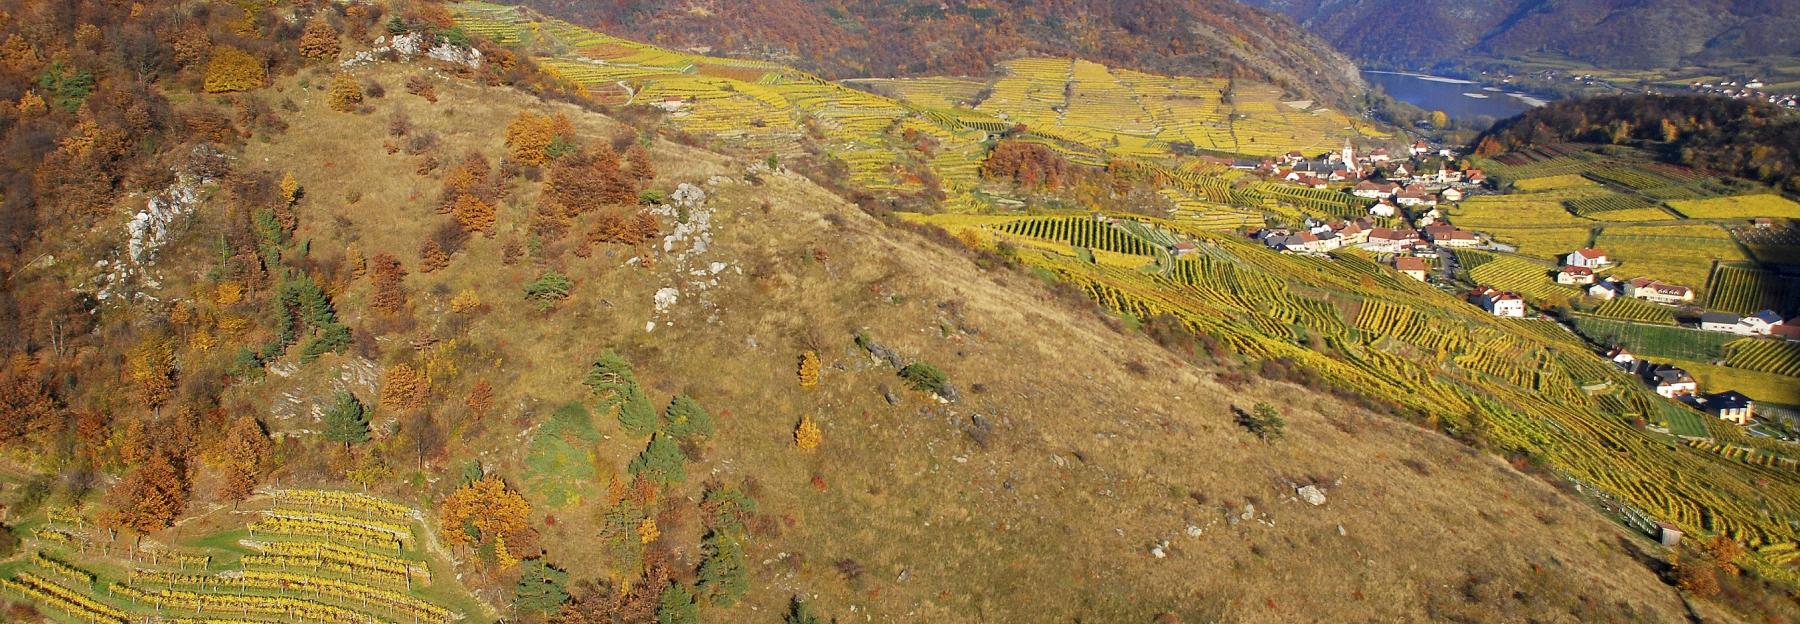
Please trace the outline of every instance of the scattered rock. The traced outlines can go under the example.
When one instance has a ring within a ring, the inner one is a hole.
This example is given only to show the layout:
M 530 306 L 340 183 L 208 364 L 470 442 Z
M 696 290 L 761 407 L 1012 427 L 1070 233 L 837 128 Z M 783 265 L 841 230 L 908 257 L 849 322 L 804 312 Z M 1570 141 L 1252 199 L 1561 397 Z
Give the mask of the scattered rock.
M 1314 485 L 1308 485 L 1303 487 L 1298 488 L 1296 492 L 1300 498 L 1309 504 L 1315 506 L 1323 505 L 1328 501 L 1323 490 Z
M 1203 533 L 1202 528 L 1196 525 L 1190 524 L 1185 529 L 1186 535 L 1192 538 L 1199 538 Z

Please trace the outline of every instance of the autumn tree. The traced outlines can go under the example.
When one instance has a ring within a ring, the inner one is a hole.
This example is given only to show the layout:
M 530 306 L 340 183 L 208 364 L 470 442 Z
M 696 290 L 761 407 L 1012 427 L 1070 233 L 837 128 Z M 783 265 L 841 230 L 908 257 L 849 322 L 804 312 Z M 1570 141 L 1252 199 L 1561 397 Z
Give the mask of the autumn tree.
M 299 52 L 306 58 L 318 60 L 335 60 L 340 52 L 339 33 L 321 13 L 308 22 L 298 42 Z
M 794 433 L 795 444 L 797 448 L 808 451 L 816 449 L 822 442 L 822 431 L 813 419 L 809 416 L 803 416 Z
M 186 479 L 165 452 L 153 452 L 146 463 L 127 474 L 121 483 L 116 487 L 113 507 L 120 513 L 120 525 L 144 533 L 157 531 L 171 526 L 186 505 L 188 495 Z
M 506 135 L 507 159 L 517 163 L 532 166 L 541 166 L 562 155 L 573 151 L 574 128 L 571 121 L 560 113 L 552 115 L 543 115 L 521 110 L 508 125 Z
M 472 416 L 478 419 L 484 416 L 492 409 L 494 400 L 494 390 L 492 384 L 485 380 L 481 380 L 474 383 L 465 400 L 465 405 L 470 411 Z
M 395 314 L 404 309 L 407 303 L 407 293 L 402 282 L 407 273 L 398 259 L 388 253 L 378 253 L 370 261 L 373 266 L 372 293 L 370 299 L 370 307 L 376 311 L 386 314 Z
M 628 176 L 642 185 L 646 185 L 656 177 L 656 171 L 648 151 L 641 145 L 635 144 L 627 150 L 625 156 L 626 164 L 625 171 Z
M 249 496 L 263 476 L 271 450 L 271 444 L 260 422 L 247 414 L 236 419 L 227 432 L 222 452 L 223 458 L 221 467 L 224 471 L 224 478 L 220 488 L 220 498 L 232 501 L 240 501 Z
M 20 353 L 9 357 L 0 371 L 0 443 L 8 445 L 22 441 L 50 417 L 55 409 L 54 397 L 41 375 L 41 366 L 37 358 Z
M 364 97 L 361 87 L 353 76 L 346 72 L 338 72 L 331 80 L 328 93 L 328 101 L 331 109 L 341 112 L 349 112 L 355 110 L 361 103 Z
M 810 388 L 818 385 L 820 374 L 820 362 L 816 351 L 809 350 L 802 353 L 799 360 L 798 371 L 799 382 L 802 387 Z
M 997 145 L 981 165 L 981 172 L 985 177 L 1008 180 L 1027 188 L 1047 187 L 1054 190 L 1062 188 L 1072 174 L 1071 167 L 1065 159 L 1044 145 L 1013 140 L 1004 140 Z
M 434 83 L 428 78 L 422 75 L 415 75 L 408 78 L 405 83 L 405 88 L 408 93 L 421 97 L 432 103 L 436 103 L 438 99 L 435 89 Z
M 617 156 L 604 145 L 594 150 L 559 158 L 551 167 L 546 189 L 549 202 L 560 210 L 564 217 L 582 214 L 600 206 L 630 206 L 636 203 L 641 184 L 620 168 Z
M 142 340 L 133 347 L 127 358 L 127 372 L 136 390 L 136 397 L 143 406 L 153 409 L 159 407 L 171 397 L 175 388 L 174 371 L 174 353 L 172 345 L 166 337 L 153 336 Z
M 384 409 L 399 410 L 417 409 L 424 406 L 430 390 L 430 379 L 423 373 L 406 364 L 402 363 L 389 368 L 384 376 L 381 392 L 380 404 Z
M 424 273 L 429 273 L 447 267 L 450 261 L 449 256 L 435 239 L 427 239 L 419 245 L 420 271 Z
M 245 91 L 261 88 L 267 81 L 267 73 L 262 61 L 247 52 L 232 46 L 220 46 L 213 49 L 205 74 L 204 89 L 210 93 Z
M 1431 126 L 1435 129 L 1442 130 L 1447 128 L 1450 121 L 1446 112 L 1439 110 L 1434 110 L 1429 113 L 1428 120 Z
M 486 201 L 473 195 L 463 194 L 458 197 L 454 205 L 452 214 L 464 230 L 471 233 L 481 232 L 490 237 L 494 235 L 495 229 L 496 215 L 494 207 Z
M 347 449 L 350 445 L 367 442 L 370 438 L 369 418 L 363 405 L 352 393 L 340 390 L 335 396 L 332 405 L 324 411 L 325 438 L 334 442 L 342 442 Z
M 454 546 L 492 544 L 497 539 L 511 537 L 515 543 L 522 541 L 529 528 L 527 521 L 531 508 L 528 502 L 519 494 L 494 475 L 487 476 L 462 484 L 440 506 L 440 528 L 444 541 Z

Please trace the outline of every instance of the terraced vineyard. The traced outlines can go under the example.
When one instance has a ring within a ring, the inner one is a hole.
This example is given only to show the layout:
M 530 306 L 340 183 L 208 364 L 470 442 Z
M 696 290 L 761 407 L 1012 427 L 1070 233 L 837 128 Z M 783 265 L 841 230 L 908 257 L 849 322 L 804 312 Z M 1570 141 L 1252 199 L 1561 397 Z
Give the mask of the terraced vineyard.
M 1608 226 L 1596 237 L 1595 245 L 1606 250 L 1620 265 L 1613 274 L 1623 277 L 1644 276 L 1671 282 L 1704 291 L 1714 262 L 1736 263 L 1748 260 L 1727 232 L 1718 226 L 1699 224 L 1648 226 Z
M 1710 308 L 1746 315 L 1765 310 L 1773 310 L 1785 317 L 1800 309 L 1800 279 L 1770 271 L 1731 265 L 1721 264 L 1715 268 L 1707 286 L 1711 294 L 1708 304 Z
M 435 579 L 414 545 L 414 526 L 421 516 L 411 509 L 369 496 L 336 491 L 278 490 L 265 496 L 270 504 L 251 525 L 249 534 L 227 549 L 154 551 L 128 561 L 107 555 L 77 539 L 43 539 L 45 535 L 75 536 L 95 529 L 71 512 L 51 513 L 49 525 L 37 532 L 43 542 L 27 562 L 0 578 L 0 590 L 73 622 L 120 623 L 146 621 L 209 623 L 316 622 L 335 624 L 442 624 L 469 619 L 474 613 L 459 613 L 435 602 L 436 598 L 462 594 L 453 579 Z
M 1506 254 L 1471 250 L 1460 250 L 1454 253 L 1467 269 L 1471 280 L 1479 284 L 1491 286 L 1497 289 L 1516 292 L 1530 299 L 1538 301 L 1558 297 L 1568 299 L 1576 298 L 1579 294 L 1574 288 L 1557 284 L 1549 277 L 1550 268 L 1523 258 Z
M 1085 261 L 1050 246 L 1020 246 L 1020 259 L 1076 284 L 1107 308 L 1140 317 L 1166 313 L 1247 358 L 1283 360 L 1366 395 L 1384 397 L 1456 429 L 1477 413 L 1501 445 L 1543 458 L 1545 462 L 1686 530 L 1727 533 L 1756 546 L 1790 544 L 1797 536 L 1792 520 L 1800 520 L 1800 479 L 1790 476 L 1751 485 L 1753 467 L 1692 448 L 1672 448 L 1629 425 L 1629 418 L 1642 417 L 1688 435 L 1707 434 L 1706 417 L 1655 396 L 1638 382 L 1592 354 L 1590 344 L 1550 322 L 1503 319 L 1468 313 L 1469 304 L 1424 284 L 1401 277 L 1361 252 L 1343 252 L 1327 258 L 1274 254 L 1242 238 L 1186 228 L 1173 221 L 1150 223 L 1198 241 L 1199 253 L 1170 263 L 1157 274 Z M 1530 288 L 1549 282 L 1539 265 L 1513 256 L 1468 253 L 1474 272 L 1507 274 Z M 977 222 L 911 214 L 909 218 L 956 230 L 1008 227 L 1004 221 Z M 1623 328 L 1687 331 L 1592 317 L 1581 317 Z M 1591 395 L 1581 386 L 1605 383 L 1607 391 Z M 1339 302 L 1357 310 L 1353 318 L 1344 317 Z M 1662 474 L 1682 474 L 1684 479 L 1650 478 Z
M 1756 194 L 1668 202 L 1671 207 L 1686 217 L 1700 219 L 1745 219 L 1757 217 L 1765 217 L 1795 219 L 1800 218 L 1800 204 L 1777 195 L 1764 193 Z
M 1629 297 L 1619 296 L 1601 303 L 1595 310 L 1594 315 L 1602 317 L 1664 325 L 1676 325 L 1673 308 Z
M 1800 344 L 1782 340 L 1747 338 L 1727 344 L 1724 349 L 1728 366 L 1739 369 L 1800 378 Z

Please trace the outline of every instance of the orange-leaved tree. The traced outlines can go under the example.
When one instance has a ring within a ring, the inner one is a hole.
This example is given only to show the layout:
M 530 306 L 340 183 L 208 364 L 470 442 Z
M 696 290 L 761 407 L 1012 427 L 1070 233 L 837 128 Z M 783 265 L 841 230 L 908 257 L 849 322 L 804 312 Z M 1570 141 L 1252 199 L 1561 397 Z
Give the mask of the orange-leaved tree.
M 253 416 L 243 415 L 236 419 L 227 432 L 222 451 L 223 458 L 221 464 L 224 474 L 220 489 L 220 497 L 234 502 L 240 501 L 249 496 L 264 474 L 271 451 L 271 443 L 261 424 Z
M 346 72 L 338 72 L 332 79 L 329 87 L 328 98 L 330 107 L 334 110 L 341 112 L 351 112 L 363 101 L 363 91 L 353 76 Z
M 308 22 L 298 42 L 298 47 L 301 55 L 309 59 L 328 60 L 335 60 L 340 52 L 339 33 L 321 13 Z
M 531 511 L 530 504 L 518 493 L 510 488 L 497 476 L 489 475 L 460 485 L 439 507 L 440 527 L 444 541 L 454 546 L 491 544 L 500 539 L 517 544 L 529 540 L 527 519 Z

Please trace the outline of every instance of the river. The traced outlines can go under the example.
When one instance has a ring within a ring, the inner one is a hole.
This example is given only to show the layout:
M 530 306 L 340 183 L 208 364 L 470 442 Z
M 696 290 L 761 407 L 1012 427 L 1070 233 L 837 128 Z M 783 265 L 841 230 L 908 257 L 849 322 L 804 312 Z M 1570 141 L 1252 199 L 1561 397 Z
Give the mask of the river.
M 1369 82 L 1381 86 L 1391 97 L 1430 111 L 1441 110 L 1454 119 L 1470 119 L 1483 116 L 1501 119 L 1517 115 L 1543 102 L 1523 95 L 1517 95 L 1489 89 L 1472 82 L 1425 75 L 1368 70 L 1362 73 Z

